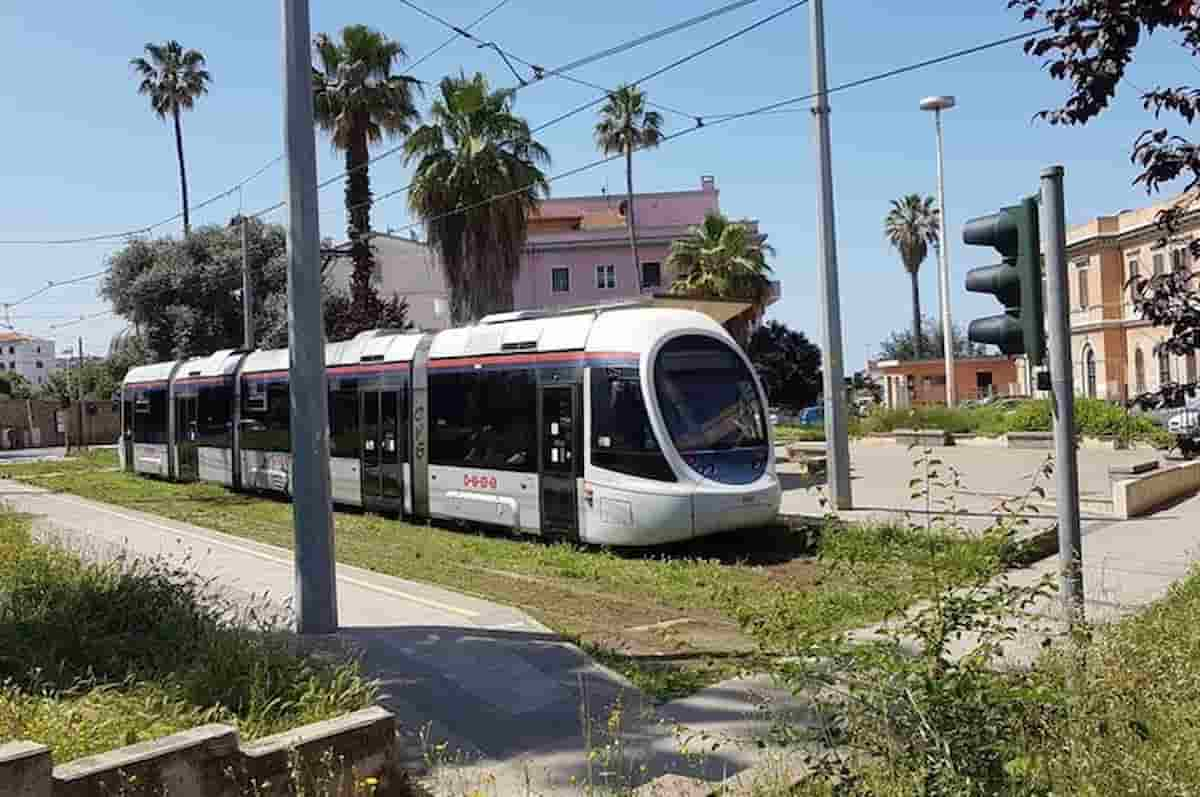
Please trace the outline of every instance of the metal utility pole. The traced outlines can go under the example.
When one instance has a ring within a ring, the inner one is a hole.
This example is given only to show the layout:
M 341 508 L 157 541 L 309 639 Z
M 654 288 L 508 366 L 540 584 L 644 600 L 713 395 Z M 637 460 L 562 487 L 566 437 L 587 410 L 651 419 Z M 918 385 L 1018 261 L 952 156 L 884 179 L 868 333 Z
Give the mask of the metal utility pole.
M 83 388 L 83 361 L 84 353 L 82 336 L 78 336 L 78 341 L 77 360 L 78 366 L 76 378 L 76 400 L 78 424 L 78 431 L 79 441 L 77 448 L 86 451 L 87 447 L 87 437 L 84 431 Z
M 1060 557 L 1060 585 L 1067 621 L 1072 624 L 1084 620 L 1084 597 L 1082 575 L 1082 555 L 1077 458 L 1074 436 L 1074 393 L 1069 316 L 1069 286 L 1066 258 L 1065 204 L 1063 190 L 1063 166 L 1052 166 L 1041 172 L 1041 228 L 1044 232 L 1049 342 L 1049 366 L 1053 391 L 1056 487 L 1056 500 Z
M 934 110 L 937 148 L 938 201 L 940 226 L 938 247 L 939 265 L 939 298 L 942 324 L 946 387 L 946 403 L 949 408 L 957 403 L 949 283 L 949 241 L 947 233 L 947 218 L 944 185 L 943 141 L 941 116 L 942 110 L 955 107 L 956 102 L 954 96 L 937 96 L 924 99 L 920 104 L 921 110 Z
M 242 262 L 242 298 L 244 319 L 243 323 L 244 333 L 243 348 L 251 352 L 255 347 L 253 307 L 252 284 L 249 271 L 247 244 L 247 220 L 245 215 L 240 215 Z
M 301 634 L 334 633 L 338 628 L 329 457 L 327 398 L 321 304 L 320 261 L 309 9 L 308 0 L 282 0 L 282 26 L 284 94 L 284 133 L 288 172 L 288 311 L 291 432 L 293 463 L 293 507 L 295 531 L 295 582 L 297 629 Z
M 833 508 L 846 511 L 852 507 L 849 460 L 848 425 L 839 296 L 829 120 L 830 107 L 828 103 L 823 10 L 823 0 L 811 0 L 812 69 L 816 96 L 812 110 L 817 153 L 818 201 L 817 247 L 822 305 L 823 380 L 828 484 Z

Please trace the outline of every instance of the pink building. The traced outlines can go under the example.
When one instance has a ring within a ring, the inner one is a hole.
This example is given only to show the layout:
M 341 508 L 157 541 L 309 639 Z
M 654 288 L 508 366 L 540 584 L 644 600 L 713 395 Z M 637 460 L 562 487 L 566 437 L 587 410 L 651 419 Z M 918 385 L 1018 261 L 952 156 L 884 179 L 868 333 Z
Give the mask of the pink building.
M 668 292 L 676 275 L 665 266 L 672 241 L 688 236 L 691 227 L 701 224 L 707 212 L 720 212 L 718 189 L 712 176 L 703 176 L 699 190 L 635 194 L 641 280 L 632 261 L 626 218 L 624 194 L 554 198 L 541 203 L 540 213 L 530 218 L 527 243 L 519 276 L 514 285 L 514 310 L 610 302 Z M 440 329 L 448 326 L 448 292 L 437 255 L 422 242 L 380 233 L 373 237 L 378 267 L 377 287 L 384 296 L 399 295 L 409 302 L 409 318 L 422 329 Z M 748 317 L 745 303 L 675 299 L 655 299 L 671 306 L 686 306 L 710 314 L 719 322 L 755 323 L 760 319 Z M 328 271 L 335 283 L 348 287 L 351 263 L 341 259 Z M 777 281 L 771 302 L 780 296 Z M 745 221 L 754 231 L 758 230 L 756 221 Z
M 690 227 L 700 224 L 707 212 L 720 212 L 719 195 L 713 176 L 703 176 L 699 190 L 638 194 L 634 195 L 641 277 L 632 261 L 623 193 L 595 196 L 553 198 L 542 203 L 539 215 L 530 218 L 528 238 L 520 274 L 514 286 L 515 309 L 525 309 L 605 302 L 668 291 L 675 276 L 665 265 L 672 241 L 688 236 Z M 758 222 L 748 221 L 754 231 Z

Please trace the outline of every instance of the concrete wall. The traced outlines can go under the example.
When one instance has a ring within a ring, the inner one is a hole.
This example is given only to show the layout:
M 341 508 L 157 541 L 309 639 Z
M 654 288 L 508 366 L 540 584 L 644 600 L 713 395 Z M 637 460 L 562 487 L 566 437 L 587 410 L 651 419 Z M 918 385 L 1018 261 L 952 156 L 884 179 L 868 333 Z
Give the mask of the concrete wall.
M 118 794 L 141 795 L 169 794 L 173 797 L 238 797 L 247 793 L 262 797 L 292 794 L 352 795 L 366 780 L 374 777 L 379 783 L 373 794 L 388 795 L 389 782 L 398 777 L 395 718 L 383 708 L 374 707 L 248 744 L 239 744 L 237 730 L 227 725 L 213 724 L 78 760 L 51 768 L 51 750 L 42 745 L 21 741 L 0 745 L 0 795 L 19 797 L 107 797 Z
M 81 441 L 89 445 L 106 445 L 115 443 L 120 433 L 120 419 L 109 401 L 89 401 L 84 403 L 81 433 L 78 407 L 74 405 L 65 408 L 56 402 L 16 399 L 0 399 L 0 450 L 58 446 L 65 445 L 69 437 L 72 445 Z
M 1146 515 L 1171 502 L 1200 491 L 1200 461 L 1155 471 L 1147 475 L 1133 479 L 1118 481 L 1113 484 L 1113 510 L 1117 517 L 1126 519 Z

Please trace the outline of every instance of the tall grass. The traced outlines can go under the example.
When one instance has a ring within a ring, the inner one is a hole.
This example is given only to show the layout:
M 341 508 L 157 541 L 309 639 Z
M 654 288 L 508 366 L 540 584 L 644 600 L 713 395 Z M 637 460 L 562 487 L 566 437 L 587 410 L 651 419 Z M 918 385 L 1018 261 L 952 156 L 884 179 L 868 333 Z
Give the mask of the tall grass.
M 58 762 L 215 720 L 236 725 L 244 737 L 253 738 L 365 707 L 374 700 L 375 691 L 349 659 L 313 657 L 299 651 L 278 610 L 234 604 L 186 566 L 161 559 L 120 558 L 108 561 L 87 561 L 61 547 L 32 540 L 27 518 L 0 509 L 0 741 L 24 737 L 50 745 Z

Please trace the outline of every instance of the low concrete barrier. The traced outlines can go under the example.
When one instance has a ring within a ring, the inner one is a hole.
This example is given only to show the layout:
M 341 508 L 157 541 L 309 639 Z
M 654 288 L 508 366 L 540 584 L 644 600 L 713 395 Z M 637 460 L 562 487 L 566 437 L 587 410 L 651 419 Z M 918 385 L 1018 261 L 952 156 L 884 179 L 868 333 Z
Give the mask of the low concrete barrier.
M 907 429 L 895 429 L 892 434 L 898 444 L 914 445 L 922 447 L 941 447 L 954 445 L 954 438 L 952 434 L 944 430 L 938 429 L 921 429 L 917 430 Z
M 1006 435 L 1007 447 L 1015 449 L 1053 450 L 1055 445 L 1053 432 L 1010 432 Z
M 51 768 L 51 751 L 42 745 L 22 741 L 0 745 L 0 795 L 19 797 L 105 797 L 121 794 L 168 794 L 172 797 L 237 797 L 249 793 L 259 797 L 316 793 L 332 797 L 360 793 L 386 794 L 387 784 L 396 777 L 396 732 L 394 715 L 380 707 L 373 707 L 246 744 L 240 744 L 235 727 L 214 723 L 148 742 L 128 746 Z M 369 781 L 377 788 L 362 788 Z
M 1136 478 L 1114 481 L 1113 486 L 1113 514 L 1119 518 L 1127 519 L 1146 515 L 1168 503 L 1200 491 L 1200 461 L 1157 470 Z

